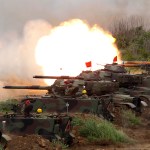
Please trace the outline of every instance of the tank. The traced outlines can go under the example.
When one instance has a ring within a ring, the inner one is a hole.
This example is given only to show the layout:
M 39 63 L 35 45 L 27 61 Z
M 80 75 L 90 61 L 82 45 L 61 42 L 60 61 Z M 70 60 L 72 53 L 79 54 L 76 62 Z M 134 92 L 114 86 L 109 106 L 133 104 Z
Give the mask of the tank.
M 106 64 L 104 68 L 105 69 L 101 69 L 94 71 L 83 71 L 76 77 L 81 79 L 84 84 L 83 84 L 88 92 L 88 96 L 92 96 L 94 95 L 99 96 L 105 94 L 112 94 L 113 101 L 116 102 L 123 104 L 124 102 L 124 97 L 128 97 L 129 103 L 124 103 L 131 108 L 133 108 L 131 103 L 133 102 L 136 106 L 138 102 L 134 102 L 140 100 L 142 105 L 137 107 L 141 107 L 141 109 L 146 106 L 146 107 L 150 105 L 150 98 L 149 93 L 150 89 L 146 87 L 148 86 L 146 85 L 150 85 L 150 79 L 147 75 L 146 77 L 141 74 L 131 74 L 127 72 L 126 67 L 134 67 L 134 64 L 120 64 L 114 63 L 112 64 Z M 34 78 L 50 79 L 54 76 L 34 76 Z M 116 94 L 118 98 L 118 94 L 119 95 L 120 99 L 116 99 Z M 73 80 L 73 82 L 77 82 L 77 80 Z M 145 68 L 143 65 L 142 63 L 142 67 Z M 82 86 L 80 86 L 81 88 L 82 90 Z
M 111 74 L 109 79 L 114 79 L 119 82 L 119 91 L 120 93 L 129 95 L 132 97 L 139 97 L 141 100 L 143 108 L 146 106 L 148 109 L 150 106 L 150 62 L 146 61 L 124 61 L 124 63 L 119 65 L 120 64 L 114 64 L 106 65 L 104 69 L 105 74 L 106 72 Z M 137 68 L 142 70 L 142 73 L 136 74 L 131 74 L 125 69 L 128 67 L 133 68 Z
M 101 115 L 102 116 L 106 119 L 109 120 L 113 120 L 113 116 L 108 109 L 109 106 L 114 104 L 112 102 L 112 98 L 111 94 L 107 94 L 99 96 L 89 96 L 85 94 L 86 95 L 71 95 L 73 96 L 67 94 L 63 95 L 64 91 L 62 93 L 59 88 L 56 94 L 56 91 L 51 93 L 47 92 L 49 93 L 42 95 L 39 96 L 35 95 L 27 95 L 23 98 L 21 100 L 20 107 L 19 107 L 16 109 L 21 111 L 21 109 L 25 102 L 25 101 L 30 100 L 30 101 L 33 105 L 33 112 L 36 112 L 37 109 L 40 108 L 44 111 L 42 112 L 54 113 L 54 112 L 59 114 L 62 113 L 68 113 L 66 114 L 73 113 L 90 113 L 95 114 L 99 116 Z M 21 86 L 6 86 L 3 88 L 10 89 L 26 89 L 25 86 L 21 87 Z M 33 89 L 33 86 L 31 86 L 32 88 L 30 89 Z M 104 108 L 102 109 L 99 108 Z
M 146 102 L 148 107 L 150 106 L 150 62 L 144 61 L 125 61 L 123 66 L 126 67 L 131 67 L 129 68 L 133 67 L 139 69 L 143 70 L 142 71 L 142 73 L 138 74 L 133 74 L 133 76 L 140 76 L 140 82 L 137 84 L 132 84 L 129 86 L 125 88 L 123 87 L 120 88 L 120 91 L 124 93 L 128 94 L 132 96 L 137 96 L 141 98 L 142 100 Z
M 17 113 L 9 113 L 2 115 L 1 113 L 0 117 L 0 121 L 1 135 L 8 135 L 7 138 L 10 135 L 24 136 L 28 134 L 29 135 L 33 134 L 40 135 L 45 138 L 51 140 L 49 141 L 58 140 L 70 146 L 73 142 L 74 136 L 71 132 L 72 126 L 71 128 L 72 117 L 68 116 L 70 115 L 62 114 L 57 115 L 51 114 L 40 114 L 32 113 L 32 116 L 28 117 L 24 117 L 24 115 L 21 115 Z M 8 138 L 7 139 L 6 136 L 2 138 L 5 139 L 5 143 L 2 145 L 6 146 L 7 144 L 6 139 L 8 142 Z M 11 140 L 11 136 L 9 139 Z

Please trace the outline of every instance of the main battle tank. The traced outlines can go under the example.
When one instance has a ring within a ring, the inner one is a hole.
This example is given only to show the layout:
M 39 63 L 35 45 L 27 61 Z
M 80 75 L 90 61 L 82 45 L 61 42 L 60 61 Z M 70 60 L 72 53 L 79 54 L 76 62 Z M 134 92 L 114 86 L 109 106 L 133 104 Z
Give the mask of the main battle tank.
M 76 78 L 80 79 L 85 87 L 88 92 L 88 96 L 94 96 L 92 95 L 100 96 L 100 95 L 113 93 L 113 101 L 117 102 L 116 101 L 116 95 L 120 97 L 119 99 L 120 101 L 119 102 L 123 101 L 124 103 L 124 97 L 126 97 L 129 101 L 129 103 L 127 105 L 132 108 L 131 106 L 132 101 L 137 107 L 137 101 L 141 100 L 141 106 L 138 107 L 147 106 L 147 104 L 149 104 L 150 97 L 148 93 L 149 93 L 150 90 L 148 88 L 147 90 L 146 84 L 150 85 L 148 79 L 150 80 L 150 78 L 146 77 L 142 77 L 144 76 L 140 74 L 129 74 L 126 69 L 125 67 L 130 67 L 134 65 L 132 64 L 124 64 L 122 65 L 115 63 L 111 64 L 106 64 L 104 68 L 105 69 L 101 69 L 94 71 L 84 71 L 79 74 Z M 34 76 L 34 78 L 51 79 L 55 78 L 56 77 L 50 76 Z M 105 86 L 104 84 L 100 84 L 100 82 L 107 84 L 108 84 L 109 82 L 110 86 Z M 138 92 L 132 90 L 135 89 L 139 88 Z M 73 80 L 75 83 L 80 81 L 74 80 Z M 60 77 L 56 79 L 60 79 L 62 77 Z M 78 84 L 77 83 L 78 87 L 80 86 Z M 81 89 L 82 89 L 82 85 L 81 87 L 80 85 Z M 76 85 L 72 86 L 75 87 L 75 86 Z M 140 86 L 145 86 L 143 87 Z M 119 89 L 118 87 L 119 85 Z M 135 99 L 136 97 L 136 101 Z
M 112 105 L 112 97 L 110 94 L 118 89 L 118 83 L 116 82 L 104 81 L 85 81 L 82 79 L 71 77 L 66 76 L 58 77 L 55 76 L 56 80 L 53 85 L 44 87 L 42 86 L 4 86 L 4 88 L 9 89 L 26 89 L 45 90 L 49 91 L 45 94 L 40 96 L 26 96 L 23 100 L 22 98 L 22 102 L 23 104 L 26 100 L 30 100 L 34 105 L 33 111 L 34 110 L 35 111 L 39 108 L 43 108 L 41 109 L 45 112 L 50 112 L 65 113 L 63 112 L 72 113 L 80 112 L 85 113 L 93 113 L 98 115 L 102 115 L 105 118 L 109 120 L 113 120 L 113 116 L 108 109 L 109 106 Z M 85 90 L 85 85 L 88 87 L 86 92 L 89 92 L 91 96 L 90 96 L 86 93 L 83 94 L 82 91 Z M 53 76 L 51 77 L 49 75 L 49 78 L 54 78 Z M 94 88 L 98 88 L 95 91 Z M 43 75 L 42 78 L 44 78 Z M 104 109 L 99 109 L 102 108 Z
M 109 64 L 105 65 L 105 68 L 101 70 L 103 71 L 100 73 L 104 72 L 105 73 L 103 74 L 107 76 L 100 76 L 104 79 L 111 80 L 115 80 L 119 82 L 119 91 L 120 93 L 129 95 L 133 97 L 139 97 L 142 101 L 142 105 L 145 106 L 150 106 L 150 68 L 150 62 L 140 61 L 124 61 L 124 63 L 122 64 L 113 63 L 115 64 Z M 140 67 L 144 72 L 145 73 L 135 74 L 131 74 L 125 69 L 128 67 L 133 67 L 135 68 Z
M 137 96 L 141 98 L 143 100 L 148 104 L 148 108 L 150 105 L 150 62 L 142 61 L 125 61 L 123 65 L 123 67 L 131 67 L 129 68 L 133 67 L 141 70 L 142 73 L 138 74 L 133 74 L 133 76 L 137 76 L 140 77 L 139 80 L 140 81 L 136 83 L 138 84 L 128 84 L 131 86 L 125 87 L 127 88 L 123 87 L 120 88 L 120 92 L 122 92 L 128 94 L 132 96 Z

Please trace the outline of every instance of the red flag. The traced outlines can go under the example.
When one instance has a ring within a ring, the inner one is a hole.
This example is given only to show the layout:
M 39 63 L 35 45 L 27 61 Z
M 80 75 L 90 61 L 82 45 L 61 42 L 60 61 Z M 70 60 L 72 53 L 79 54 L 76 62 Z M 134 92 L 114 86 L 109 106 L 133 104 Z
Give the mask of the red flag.
M 115 62 L 117 62 L 117 56 L 115 56 L 113 60 L 113 64 Z
M 85 63 L 86 65 L 86 67 L 91 67 L 92 66 L 92 62 L 90 61 Z

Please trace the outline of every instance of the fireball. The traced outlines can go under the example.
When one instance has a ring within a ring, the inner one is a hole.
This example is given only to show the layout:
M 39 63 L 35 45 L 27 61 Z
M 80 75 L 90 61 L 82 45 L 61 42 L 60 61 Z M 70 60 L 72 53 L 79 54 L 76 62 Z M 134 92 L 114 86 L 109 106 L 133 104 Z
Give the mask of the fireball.
M 64 75 L 75 76 L 79 74 L 81 71 L 89 69 L 92 70 L 100 69 L 101 65 L 103 65 L 107 63 L 112 63 L 114 56 L 118 56 L 119 52 L 116 46 L 115 45 L 115 38 L 113 38 L 111 34 L 105 31 L 101 28 L 99 26 L 95 25 L 91 27 L 85 22 L 81 20 L 77 19 L 72 20 L 61 23 L 59 26 L 54 27 L 50 30 L 48 35 L 40 38 L 36 46 L 35 53 L 36 60 L 37 64 L 41 66 L 43 69 L 43 74 L 46 75 L 57 75 L 55 76 Z M 90 61 L 91 62 L 91 66 L 87 68 L 85 64 L 85 63 Z

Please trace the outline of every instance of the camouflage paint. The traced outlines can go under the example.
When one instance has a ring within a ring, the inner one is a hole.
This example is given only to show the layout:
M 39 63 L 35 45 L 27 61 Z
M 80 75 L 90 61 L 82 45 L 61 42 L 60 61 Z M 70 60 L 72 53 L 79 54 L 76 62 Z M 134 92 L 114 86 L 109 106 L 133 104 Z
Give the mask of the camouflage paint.
M 70 116 L 64 115 L 50 115 L 43 115 L 45 114 L 40 115 L 34 114 L 33 117 L 31 117 L 25 118 L 24 116 L 20 115 L 12 116 L 14 117 L 8 115 L 6 116 L 0 116 L 0 130 L 6 133 L 10 133 L 16 135 L 23 135 L 21 136 L 28 134 L 37 134 L 41 135 L 45 137 L 49 137 L 57 135 L 58 136 L 61 138 L 62 138 L 66 135 L 68 135 L 71 131 L 71 125 L 68 130 L 67 124 L 72 125 L 69 123 L 73 120 L 72 119 Z M 5 130 L 3 127 L 3 123 L 1 123 L 5 121 L 6 122 L 5 125 Z

